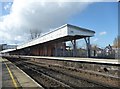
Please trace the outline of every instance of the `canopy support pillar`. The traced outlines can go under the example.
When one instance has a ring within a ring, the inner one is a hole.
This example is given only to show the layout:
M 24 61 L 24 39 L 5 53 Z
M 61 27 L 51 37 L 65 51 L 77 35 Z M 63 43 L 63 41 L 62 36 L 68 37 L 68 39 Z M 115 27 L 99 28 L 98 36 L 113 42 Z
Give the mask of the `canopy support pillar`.
M 84 38 L 86 43 L 87 53 L 87 57 L 90 58 L 91 57 L 90 48 L 90 37 L 85 37 L 87 38 Z
M 78 56 L 75 54 L 77 54 L 76 49 L 76 39 L 75 39 L 71 41 L 73 46 L 73 57 L 74 57 Z

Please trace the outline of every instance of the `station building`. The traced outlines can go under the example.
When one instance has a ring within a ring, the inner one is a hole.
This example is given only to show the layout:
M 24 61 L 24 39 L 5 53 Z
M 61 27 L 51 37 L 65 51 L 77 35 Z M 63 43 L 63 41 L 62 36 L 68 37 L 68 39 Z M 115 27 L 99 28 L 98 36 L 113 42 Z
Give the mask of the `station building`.
M 24 44 L 17 46 L 17 48 L 15 49 L 10 49 L 2 51 L 1 53 L 8 53 L 14 55 L 27 55 L 36 56 L 34 55 L 39 56 L 67 56 L 67 49 L 66 42 L 69 41 L 72 43 L 73 47 L 72 54 L 70 55 L 75 57 L 77 53 L 76 44 L 76 40 L 80 39 L 84 39 L 86 43 L 87 52 L 87 56 L 90 57 L 90 37 L 94 36 L 95 32 L 96 31 L 94 31 L 87 29 L 72 25 L 68 24 L 66 24 L 62 26 L 58 28 L 57 28 L 54 30 L 47 33 L 46 33 L 38 38 L 32 40 Z

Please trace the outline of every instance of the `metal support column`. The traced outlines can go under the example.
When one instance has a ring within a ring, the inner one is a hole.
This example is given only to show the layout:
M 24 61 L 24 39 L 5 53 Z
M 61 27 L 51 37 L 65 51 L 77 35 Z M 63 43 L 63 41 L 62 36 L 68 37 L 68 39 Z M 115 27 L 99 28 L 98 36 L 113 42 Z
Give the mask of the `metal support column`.
M 75 39 L 71 41 L 73 45 L 73 57 L 75 57 L 77 53 L 76 50 L 76 39 Z
M 91 57 L 90 48 L 90 37 L 85 37 L 87 38 L 84 38 L 86 43 L 87 51 L 87 57 L 90 58 Z

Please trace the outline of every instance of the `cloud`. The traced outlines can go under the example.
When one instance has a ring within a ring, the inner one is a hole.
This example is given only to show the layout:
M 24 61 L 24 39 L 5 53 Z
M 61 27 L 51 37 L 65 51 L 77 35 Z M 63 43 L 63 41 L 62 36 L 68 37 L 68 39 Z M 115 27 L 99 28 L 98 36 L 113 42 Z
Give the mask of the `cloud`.
M 10 9 L 10 8 L 12 4 L 11 2 L 10 2 L 6 4 L 3 8 L 6 10 Z
M 32 29 L 36 29 L 40 30 L 44 33 L 49 31 L 50 29 L 55 28 L 67 23 L 68 19 L 73 15 L 79 12 L 81 12 L 91 3 L 75 2 L 58 2 L 60 1 L 52 2 L 46 2 L 46 0 L 45 0 L 42 2 L 39 1 L 41 0 L 14 0 L 11 10 L 10 14 L 9 14 L 5 16 L 0 18 L 0 38 L 3 38 L 7 43 L 12 42 L 10 43 L 18 41 L 20 42 L 25 41 L 25 39 L 28 40 L 28 37 L 30 33 L 29 30 Z M 6 4 L 7 8 L 9 7 Z M 73 7 L 74 5 L 74 9 Z M 18 37 L 18 40 L 17 39 Z
M 101 32 L 100 31 L 99 35 L 106 35 L 108 33 L 105 31 Z
M 62 2 L 118 2 L 120 0 L 39 0 L 42 2 L 46 1 L 49 2 L 57 2 L 55 1 L 59 2 L 57 1 Z M 0 0 L 2 2 L 11 2 L 15 0 L 13 0 Z
M 82 12 L 87 6 L 91 4 L 95 1 L 104 1 L 102 0 L 75 0 L 79 2 L 69 2 L 73 0 L 50 0 L 48 3 L 48 0 L 14 0 L 14 2 L 13 2 L 10 14 L 9 14 L 5 16 L 0 17 L 0 38 L 3 38 L 5 42 L 10 43 L 20 43 L 26 41 L 30 35 L 30 29 L 36 29 L 40 30 L 44 33 L 49 31 L 49 30 L 60 26 L 67 23 L 70 17 L 74 15 L 75 14 Z M 10 3 L 7 4 L 5 8 L 8 9 Z M 4 41 L 0 40 L 0 44 L 1 43 Z M 54 1 L 55 2 L 50 2 L 50 1 Z

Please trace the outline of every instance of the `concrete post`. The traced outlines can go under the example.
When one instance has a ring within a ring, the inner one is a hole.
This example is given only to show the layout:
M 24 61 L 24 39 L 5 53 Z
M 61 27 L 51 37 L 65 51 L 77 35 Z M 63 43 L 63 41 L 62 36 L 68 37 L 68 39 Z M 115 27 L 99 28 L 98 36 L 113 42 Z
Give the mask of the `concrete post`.
M 44 50 L 44 55 L 47 56 L 47 47 L 45 45 Z
M 63 45 L 63 56 L 66 56 L 65 52 L 66 53 L 65 51 L 66 47 L 65 49 L 66 45 L 66 43 L 64 41 L 62 47 Z
M 57 49 L 57 44 L 55 44 L 55 56 L 58 56 Z

